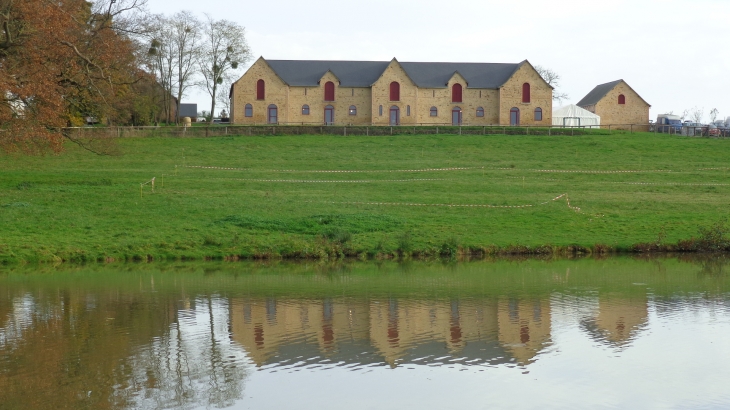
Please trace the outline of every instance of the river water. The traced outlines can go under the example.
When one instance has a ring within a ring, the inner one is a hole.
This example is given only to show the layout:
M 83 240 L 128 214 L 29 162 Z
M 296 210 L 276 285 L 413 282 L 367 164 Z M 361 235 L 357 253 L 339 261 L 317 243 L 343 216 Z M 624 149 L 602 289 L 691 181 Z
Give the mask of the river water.
M 288 409 L 730 409 L 730 264 L 724 259 L 652 259 L 612 258 L 572 260 L 509 260 L 466 262 L 405 262 L 141 264 L 0 268 L 0 409 L 151 409 L 176 408 Z

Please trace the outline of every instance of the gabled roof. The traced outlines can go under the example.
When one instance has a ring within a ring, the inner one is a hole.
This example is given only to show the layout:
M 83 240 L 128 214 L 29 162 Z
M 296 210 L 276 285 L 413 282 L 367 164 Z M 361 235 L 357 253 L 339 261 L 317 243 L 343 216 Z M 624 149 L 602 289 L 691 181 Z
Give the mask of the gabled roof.
M 591 105 L 595 105 L 617 85 L 624 80 L 617 80 L 607 83 L 598 85 L 581 100 L 575 105 L 582 107 Z
M 327 71 L 331 71 L 340 81 L 340 85 L 346 87 L 369 87 L 376 82 L 392 61 L 338 61 L 316 60 L 265 60 L 282 80 L 290 86 L 317 86 L 318 82 Z M 481 88 L 496 89 L 504 84 L 522 64 L 482 63 L 405 62 L 398 62 L 401 66 L 418 87 L 427 88 L 444 88 L 452 77 L 457 71 L 467 82 L 469 88 Z
M 651 105 L 647 102 L 626 83 L 622 78 L 618 80 L 614 81 L 603 84 L 598 85 L 581 100 L 576 104 L 581 107 L 590 106 L 596 104 L 612 90 L 619 84 L 623 82 L 643 101 L 649 106 Z

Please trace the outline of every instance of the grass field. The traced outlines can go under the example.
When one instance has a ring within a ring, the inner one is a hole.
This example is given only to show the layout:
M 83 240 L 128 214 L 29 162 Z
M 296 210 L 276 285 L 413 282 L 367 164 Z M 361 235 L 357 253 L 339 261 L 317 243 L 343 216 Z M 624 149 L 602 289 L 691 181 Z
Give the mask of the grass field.
M 598 244 L 622 251 L 637 243 L 672 243 L 697 235 L 699 228 L 726 219 L 730 213 L 729 141 L 656 135 L 647 133 L 573 137 L 521 136 L 458 136 L 450 135 L 375 137 L 307 136 L 119 139 L 119 156 L 98 156 L 69 143 L 62 155 L 39 157 L 0 156 L 0 260 L 8 262 L 66 260 L 218 258 L 231 257 L 322 257 L 338 255 L 453 254 L 461 249 L 486 250 L 578 246 L 591 248 Z M 140 197 L 140 184 L 156 177 L 155 194 L 146 184 Z

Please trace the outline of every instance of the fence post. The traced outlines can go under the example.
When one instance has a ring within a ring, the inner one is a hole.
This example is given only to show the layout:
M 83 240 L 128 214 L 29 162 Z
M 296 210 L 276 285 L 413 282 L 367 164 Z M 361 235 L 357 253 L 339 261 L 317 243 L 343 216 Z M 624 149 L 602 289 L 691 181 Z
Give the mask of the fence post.
M 436 128 L 436 133 L 438 136 L 438 125 Z
M 633 124 L 631 124 L 630 127 L 630 134 L 634 133 L 633 132 Z
M 551 136 L 551 128 L 548 128 L 548 136 Z
M 346 127 L 347 126 L 343 127 L 343 132 L 345 137 L 347 135 L 346 132 Z
M 391 125 L 390 130 L 390 134 L 392 137 L 393 133 L 393 128 Z
M 369 136 L 369 127 L 366 127 L 366 136 Z

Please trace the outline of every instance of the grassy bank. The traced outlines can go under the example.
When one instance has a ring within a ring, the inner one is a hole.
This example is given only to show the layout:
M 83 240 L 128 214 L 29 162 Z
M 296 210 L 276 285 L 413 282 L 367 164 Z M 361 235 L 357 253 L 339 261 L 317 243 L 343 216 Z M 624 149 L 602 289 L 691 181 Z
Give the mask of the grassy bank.
M 478 253 L 589 250 L 617 250 L 673 248 L 669 245 L 697 235 L 699 230 L 729 216 L 730 181 L 727 172 L 730 144 L 723 140 L 672 137 L 647 133 L 595 136 L 459 136 L 455 135 L 374 137 L 301 136 L 119 139 L 119 156 L 97 156 L 70 144 L 62 155 L 42 157 L 3 156 L 0 183 L 0 260 L 7 262 L 209 258 L 376 256 L 408 255 L 447 256 L 470 251 Z M 148 181 L 156 176 L 155 194 L 145 185 L 140 196 L 140 184 Z

